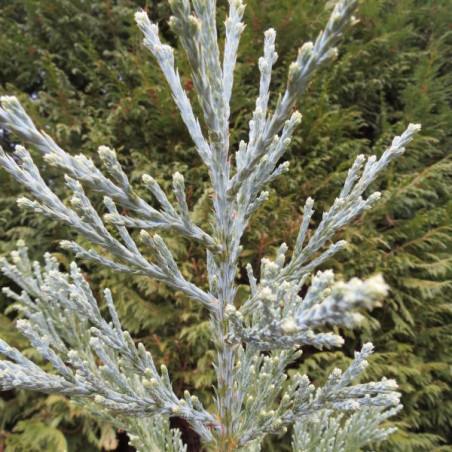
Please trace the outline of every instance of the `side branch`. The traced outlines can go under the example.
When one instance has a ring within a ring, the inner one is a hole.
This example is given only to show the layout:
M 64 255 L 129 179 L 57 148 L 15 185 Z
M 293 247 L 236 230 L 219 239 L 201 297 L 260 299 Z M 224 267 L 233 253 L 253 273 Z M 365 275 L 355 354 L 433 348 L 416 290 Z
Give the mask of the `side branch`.
M 230 181 L 227 194 L 230 199 L 237 193 L 241 185 L 256 168 L 261 159 L 266 155 L 269 147 L 274 139 L 290 116 L 297 100 L 305 90 L 315 71 L 317 69 L 337 54 L 336 46 L 346 27 L 354 21 L 352 14 L 356 6 L 356 0 L 340 0 L 335 6 L 326 27 L 318 36 L 314 44 L 310 42 L 304 44 L 299 51 L 297 59 L 290 65 L 286 90 L 283 96 L 279 98 L 276 109 L 272 116 L 267 119 L 267 111 L 268 91 L 271 67 L 276 57 L 274 50 L 274 30 L 267 30 L 265 38 L 265 48 L 264 57 L 259 63 L 261 74 L 261 91 L 250 127 L 250 141 L 248 145 L 246 156 L 246 165 L 240 165 L 237 172 Z M 256 130 L 255 135 L 252 130 Z
M 17 145 L 15 154 L 19 163 L 4 153 L 0 146 L 0 166 L 2 166 L 35 196 L 38 201 L 32 201 L 26 198 L 21 198 L 17 201 L 21 206 L 26 207 L 51 218 L 64 222 L 69 225 L 85 238 L 101 247 L 127 265 L 118 264 L 102 257 L 93 251 L 86 251 L 78 245 L 71 242 L 63 242 L 64 247 L 74 250 L 84 257 L 91 258 L 120 271 L 133 272 L 146 275 L 185 293 L 201 303 L 209 309 L 214 309 L 214 297 L 183 278 L 181 273 L 170 272 L 166 266 L 161 267 L 145 260 L 124 226 L 119 225 L 115 226 L 124 244 L 118 240 L 108 231 L 100 217 L 85 194 L 80 183 L 66 175 L 67 184 L 74 194 L 71 201 L 74 210 L 67 207 L 50 189 L 42 178 L 37 167 L 24 147 Z M 110 213 L 117 213 L 116 208 L 112 200 L 106 196 L 104 201 Z
M 143 33 L 145 37 L 143 41 L 145 46 L 150 50 L 158 62 L 163 73 L 172 91 L 174 100 L 181 113 L 181 116 L 196 146 L 198 152 L 208 169 L 211 169 L 212 161 L 212 157 L 210 148 L 202 133 L 200 125 L 194 114 L 189 100 L 187 95 L 182 87 L 179 75 L 174 66 L 174 52 L 173 48 L 161 42 L 158 33 L 158 25 L 151 23 L 147 15 L 143 10 L 135 14 L 135 19 L 139 28 Z
M 18 321 L 17 328 L 55 369 L 56 375 L 45 372 L 15 349 L 0 340 L 0 353 L 8 359 L 0 361 L 0 383 L 3 389 L 20 388 L 87 398 L 111 415 L 140 418 L 158 414 L 184 417 L 206 441 L 212 440 L 212 433 L 204 426 L 208 424 L 217 429 L 217 422 L 203 407 L 196 396 L 192 396 L 187 392 L 183 400 L 179 400 L 173 391 L 166 366 L 162 365 L 159 373 L 151 356 L 141 344 L 136 345 L 128 332 L 122 330 L 110 291 L 106 288 L 104 295 L 111 321 L 107 322 L 102 316 L 96 299 L 78 267 L 72 262 L 70 274 L 59 272 L 57 260 L 46 254 L 46 264 L 44 269 L 35 261 L 32 266 L 28 259 L 27 251 L 23 244 L 19 244 L 19 250 L 13 253 L 14 265 L 4 259 L 0 259 L 0 270 L 15 281 L 24 290 L 20 295 L 8 289 L 3 290 L 16 301 L 15 307 L 27 318 Z
M 100 146 L 98 150 L 99 156 L 102 162 L 115 182 L 106 177 L 95 165 L 93 161 L 83 155 L 72 156 L 59 147 L 52 138 L 42 131 L 38 130 L 15 97 L 11 96 L 1 96 L 0 124 L 14 131 L 18 136 L 37 147 L 44 155 L 45 160 L 51 165 L 60 168 L 68 175 L 92 189 L 112 198 L 123 207 L 136 213 L 141 221 L 145 222 L 147 227 L 151 229 L 158 229 L 175 230 L 185 237 L 196 240 L 213 251 L 218 250 L 219 246 L 211 236 L 189 221 L 184 221 L 176 211 L 168 212 L 165 208 L 163 212 L 155 209 L 135 193 L 119 163 L 115 151 L 105 146 Z

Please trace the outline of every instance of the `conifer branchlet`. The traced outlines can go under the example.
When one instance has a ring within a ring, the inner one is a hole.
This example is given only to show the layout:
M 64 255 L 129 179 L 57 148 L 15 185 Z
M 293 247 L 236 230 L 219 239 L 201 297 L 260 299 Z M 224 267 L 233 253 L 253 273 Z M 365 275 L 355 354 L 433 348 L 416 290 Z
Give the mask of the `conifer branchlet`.
M 288 170 L 288 164 L 281 161 L 303 116 L 293 108 L 317 69 L 337 55 L 336 47 L 346 28 L 354 22 L 355 0 L 338 0 L 324 29 L 314 41 L 304 44 L 288 70 L 287 84 L 272 113 L 269 108 L 271 71 L 276 59 L 274 29 L 264 34 L 264 56 L 259 59 L 260 89 L 247 140 L 239 142 L 233 164 L 229 132 L 230 102 L 238 44 L 243 28 L 243 0 L 231 0 L 222 57 L 217 36 L 215 0 L 169 0 L 173 15 L 169 26 L 178 36 L 187 55 L 203 118 L 200 123 L 183 88 L 175 63 L 174 49 L 161 41 L 157 24 L 152 24 L 144 10 L 136 13 L 135 19 L 144 36 L 144 45 L 150 50 L 165 76 L 183 120 L 210 177 L 213 193 L 212 231 L 204 231 L 192 221 L 186 197 L 184 177 L 179 172 L 173 175 L 173 202 L 150 174 L 142 176 L 143 183 L 161 205 L 159 210 L 137 195 L 112 149 L 102 145 L 98 150 L 101 166 L 83 155 L 73 156 L 61 149 L 46 133 L 38 130 L 15 97 L 1 97 L 0 123 L 43 154 L 46 162 L 62 172 L 73 195 L 68 207 L 48 186 L 26 148 L 18 145 L 12 157 L 0 149 L 0 165 L 30 191 L 34 199 L 22 198 L 17 201 L 21 206 L 66 223 L 97 248 L 89 250 L 74 242 L 63 241 L 62 247 L 118 271 L 146 275 L 181 292 L 200 303 L 210 315 L 217 382 L 212 410 L 205 407 L 195 395 L 174 393 L 167 367 L 157 368 L 150 353 L 122 329 L 110 290 L 103 292 L 110 321 L 103 317 L 91 288 L 74 262 L 68 274 L 60 271 L 57 261 L 49 255 L 44 256 L 44 265 L 29 261 L 25 244 L 20 242 L 10 261 L 1 259 L 0 269 L 23 290 L 20 294 L 5 287 L 4 292 L 14 300 L 23 317 L 16 326 L 55 371 L 47 373 L 18 351 L 0 339 L 0 385 L 3 390 L 18 388 L 72 396 L 87 409 L 128 432 L 132 443 L 139 451 L 186 450 L 177 431 L 169 428 L 169 417 L 183 417 L 206 444 L 220 450 L 258 450 L 266 434 L 281 434 L 294 424 L 293 450 L 337 451 L 358 449 L 371 442 L 384 439 L 394 430 L 377 427 L 400 408 L 396 382 L 385 378 L 378 382 L 356 383 L 366 367 L 374 346 L 365 343 L 345 371 L 334 369 L 323 386 L 315 387 L 306 375 L 295 374 L 289 378 L 286 367 L 300 356 L 303 345 L 332 348 L 343 345 L 343 337 L 327 329 L 332 325 L 353 328 L 362 320 L 359 310 L 369 310 L 380 303 L 389 289 L 379 274 L 364 280 L 336 281 L 332 271 L 315 272 L 317 268 L 346 245 L 343 241 L 334 242 L 334 234 L 379 200 L 379 192 L 365 196 L 370 185 L 391 162 L 402 154 L 421 126 L 410 124 L 379 158 L 358 156 L 349 172 L 341 192 L 314 231 L 308 233 L 315 202 L 308 197 L 299 231 L 289 259 L 285 257 L 290 247 L 283 243 L 274 259 L 262 258 L 258 280 L 247 265 L 251 296 L 240 306 L 236 306 L 236 276 L 243 235 L 254 212 L 267 200 L 267 184 Z M 158 231 L 172 230 L 206 248 L 209 289 L 201 287 L 183 277 L 175 258 Z M 103 194 L 106 213 L 102 217 L 92 205 L 88 189 Z M 124 207 L 131 215 L 119 213 Z

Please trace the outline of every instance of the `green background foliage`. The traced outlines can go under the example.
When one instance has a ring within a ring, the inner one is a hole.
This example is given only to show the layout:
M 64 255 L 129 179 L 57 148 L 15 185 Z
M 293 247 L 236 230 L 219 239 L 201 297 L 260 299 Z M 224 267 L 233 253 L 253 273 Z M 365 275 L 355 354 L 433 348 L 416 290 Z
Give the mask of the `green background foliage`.
M 401 133 L 409 122 L 422 122 L 422 134 L 373 187 L 383 192 L 382 201 L 339 234 L 349 242 L 348 249 L 326 264 L 344 278 L 382 272 L 392 291 L 383 306 L 373 312 L 360 332 L 343 331 L 347 345 L 340 351 L 320 352 L 309 348 L 294 366 L 319 382 L 335 365 L 344 365 L 361 342 L 371 340 L 377 348 L 367 376 L 376 379 L 385 376 L 399 380 L 405 408 L 394 422 L 400 430 L 378 448 L 383 451 L 452 451 L 452 367 L 451 356 L 452 204 L 450 198 L 452 183 L 451 131 L 452 119 L 452 9 L 448 0 L 362 0 L 358 14 L 359 22 L 344 39 L 336 62 L 320 71 L 297 106 L 304 117 L 290 151 L 291 172 L 274 182 L 270 199 L 254 218 L 246 234 L 238 282 L 246 285 L 245 264 L 250 261 L 256 269 L 262 256 L 271 255 L 282 240 L 293 245 L 304 202 L 309 195 L 316 199 L 315 223 L 338 193 L 349 167 L 357 154 L 380 154 L 395 134 Z M 100 144 L 112 146 L 140 191 L 139 177 L 144 173 L 154 176 L 169 194 L 172 173 L 183 172 L 194 219 L 209 231 L 210 200 L 207 175 L 184 128 L 165 82 L 150 54 L 140 44 L 141 38 L 133 22 L 133 11 L 142 6 L 160 24 L 162 36 L 174 46 L 178 44 L 168 29 L 169 8 L 165 2 L 116 0 L 21 0 L 0 3 L 0 94 L 16 95 L 36 122 L 70 153 L 93 155 Z M 151 350 L 157 361 L 168 365 L 177 391 L 195 390 L 206 403 L 214 380 L 207 314 L 184 296 L 144 277 L 132 279 L 90 263 L 82 265 L 95 291 L 111 287 L 124 327 Z M 277 29 L 277 60 L 271 92 L 280 92 L 285 84 L 287 67 L 303 42 L 314 38 L 329 14 L 323 3 L 306 0 L 249 0 L 245 16 L 247 25 L 240 48 L 231 108 L 231 150 L 245 137 L 258 89 L 258 59 L 261 54 L 263 33 L 269 26 Z M 0 398 L 0 448 L 8 451 L 125 450 L 109 426 L 92 420 L 62 397 L 10 391 Z M 73 257 L 61 253 L 57 242 L 75 235 L 59 224 L 18 209 L 14 200 L 26 193 L 4 172 L 0 172 L 0 254 L 7 255 L 20 237 L 26 241 L 33 259 L 40 259 L 46 250 L 56 254 L 65 268 Z M 185 239 L 166 237 L 186 277 L 202 285 L 207 284 L 203 251 Z M 36 354 L 14 330 L 15 313 L 8 311 L 8 300 L 0 298 L 0 336 L 32 356 Z M 56 192 L 65 199 L 69 196 L 61 175 L 46 167 L 43 173 Z M 183 84 L 199 112 L 182 50 L 177 53 Z M 288 449 L 289 438 L 266 440 L 264 451 Z M 2 129 L 0 142 L 6 149 L 16 144 L 15 137 Z M 197 441 L 179 421 L 191 450 L 200 450 Z M 227 10 L 226 0 L 217 1 L 221 21 Z M 239 298 L 247 296 L 245 287 L 239 291 Z M 0 278 L 0 287 L 10 283 Z

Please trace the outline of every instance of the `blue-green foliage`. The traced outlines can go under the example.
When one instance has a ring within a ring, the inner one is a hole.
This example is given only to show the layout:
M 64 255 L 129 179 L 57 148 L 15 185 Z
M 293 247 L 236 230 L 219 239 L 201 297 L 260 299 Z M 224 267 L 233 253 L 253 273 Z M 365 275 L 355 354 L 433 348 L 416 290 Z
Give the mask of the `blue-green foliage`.
M 448 450 L 452 420 L 450 363 L 451 283 L 451 135 L 451 11 L 447 1 L 362 1 L 358 16 L 360 23 L 347 35 L 336 64 L 319 73 L 298 105 L 304 118 L 291 147 L 291 175 L 277 180 L 279 198 L 273 196 L 254 219 L 245 238 L 243 259 L 257 263 L 273 244 L 295 242 L 302 207 L 308 195 L 316 198 L 318 215 L 334 199 L 356 154 L 380 153 L 395 134 L 399 134 L 407 122 L 422 122 L 423 134 L 377 183 L 384 199 L 342 233 L 351 245 L 328 265 L 347 278 L 381 271 L 393 291 L 382 308 L 374 312 L 362 333 L 349 333 L 345 351 L 318 354 L 306 351 L 298 367 L 319 381 L 339 358 L 345 362 L 362 339 L 371 339 L 377 347 L 370 370 L 373 380 L 385 375 L 400 382 L 405 407 L 397 423 L 399 430 L 381 450 Z M 1 8 L 0 25 L 4 33 L 0 44 L 2 93 L 17 94 L 31 117 L 70 152 L 90 155 L 101 143 L 115 147 L 133 182 L 143 173 L 153 174 L 169 193 L 171 176 L 177 169 L 185 174 L 190 206 L 195 209 L 198 223 L 207 225 L 210 207 L 205 174 L 158 69 L 139 46 L 140 38 L 131 18 L 137 6 L 148 7 L 154 19 L 169 17 L 164 2 L 138 5 L 124 0 L 117 2 L 53 2 L 21 0 Z M 141 339 L 159 361 L 168 363 L 177 389 L 209 389 L 213 381 L 212 357 L 208 352 L 208 322 L 193 302 L 188 309 L 183 295 L 168 303 L 172 291 L 145 278 L 134 280 L 86 263 L 94 288 L 112 287 L 123 327 Z M 328 13 L 320 2 L 285 0 L 248 1 L 246 16 L 248 27 L 244 32 L 234 87 L 231 122 L 235 141 L 244 138 L 257 93 L 257 59 L 261 52 L 263 31 L 272 26 L 278 31 L 277 50 L 280 55 L 271 88 L 279 92 L 286 80 L 284 71 L 299 45 L 314 37 Z M 63 399 L 21 393 L 5 397 L 1 416 L 2 428 L 16 431 L 5 436 L 9 450 L 30 450 L 30 438 L 44 438 L 38 450 L 58 450 L 66 440 L 72 448 L 99 443 L 100 431 Z M 70 231 L 54 222 L 17 209 L 15 202 L 22 190 L 1 172 L 0 247 L 2 254 L 14 248 L 17 237 L 25 239 L 34 259 L 48 250 L 58 252 L 57 241 L 70 237 Z M 186 242 L 169 241 L 186 277 L 194 273 L 198 282 L 207 276 L 199 249 Z M 19 348 L 25 343 L 12 330 L 12 313 L 2 316 L 0 335 Z M 163 34 L 173 45 L 177 42 L 161 20 Z M 15 138 L 6 134 L 1 140 L 8 145 Z M 192 80 L 183 79 L 184 87 L 190 92 Z M 64 194 L 63 185 L 56 178 L 54 186 Z M 105 430 L 103 446 L 112 439 Z M 45 171 L 46 177 L 54 177 L 52 170 Z M 63 266 L 67 263 L 63 255 L 58 254 Z

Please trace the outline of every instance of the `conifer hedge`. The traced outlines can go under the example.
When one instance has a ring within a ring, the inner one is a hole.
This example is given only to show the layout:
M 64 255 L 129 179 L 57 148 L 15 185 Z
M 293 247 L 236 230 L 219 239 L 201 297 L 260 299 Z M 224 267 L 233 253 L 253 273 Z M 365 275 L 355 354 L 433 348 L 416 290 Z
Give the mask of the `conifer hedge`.
M 452 9 L 448 0 L 363 0 L 359 9 L 359 22 L 346 37 L 335 65 L 319 74 L 298 106 L 304 118 L 291 147 L 291 176 L 277 181 L 279 197 L 263 206 L 248 232 L 243 256 L 255 264 L 283 240 L 293 244 L 306 194 L 315 195 L 319 212 L 333 201 L 356 154 L 379 153 L 407 122 L 422 122 L 422 134 L 399 161 L 377 182 L 384 199 L 342 233 L 350 246 L 327 265 L 346 278 L 381 272 L 393 290 L 383 306 L 372 313 L 361 332 L 344 332 L 348 343 L 344 350 L 318 354 L 308 349 L 296 366 L 319 382 L 339 359 L 344 365 L 361 342 L 371 339 L 377 348 L 369 372 L 374 380 L 386 376 L 398 379 L 405 409 L 394 422 L 400 430 L 379 448 L 383 451 L 452 451 L 452 307 L 451 303 L 452 281 L 452 155 L 452 30 Z M 196 222 L 209 228 L 210 195 L 197 154 L 173 105 L 159 70 L 141 47 L 139 33 L 132 22 L 136 7 L 144 7 L 154 20 L 170 15 L 166 1 L 92 0 L 19 0 L 0 4 L 0 94 L 16 95 L 36 122 L 70 152 L 92 155 L 101 143 L 113 147 L 134 181 L 142 173 L 152 174 L 164 188 L 174 171 L 183 171 Z M 148 279 L 132 279 L 86 263 L 94 288 L 115 287 L 121 323 L 150 349 L 157 360 L 170 365 L 178 389 L 209 389 L 213 378 L 207 326 L 197 305 Z M 233 144 L 243 139 L 254 105 L 263 32 L 272 25 L 277 31 L 278 60 L 273 89 L 281 88 L 287 78 L 284 70 L 298 46 L 315 35 L 328 12 L 323 2 L 304 0 L 248 0 L 246 28 L 239 57 L 231 119 Z M 125 450 L 118 442 L 116 431 L 83 415 L 82 410 L 60 397 L 19 392 L 5 394 L 0 401 L 0 450 L 17 451 Z M 26 241 L 35 260 L 50 248 L 66 267 L 70 259 L 56 245 L 70 233 L 55 222 L 19 210 L 14 201 L 23 193 L 5 172 L 0 172 L 0 255 L 8 254 L 20 237 Z M 177 245 L 167 237 L 186 277 L 205 278 L 200 251 L 188 241 Z M 15 313 L 9 310 L 6 298 L 0 298 L 0 336 L 20 348 L 28 346 L 14 330 Z M 0 143 L 5 147 L 15 145 L 15 137 L 6 130 L 0 130 Z M 48 169 L 45 175 L 64 197 L 64 184 Z M 163 35 L 173 45 L 178 45 L 164 21 L 159 20 Z M 278 444 L 267 443 L 265 450 L 284 450 L 284 439 Z M 192 450 L 199 450 L 195 438 L 186 438 Z M 188 94 L 192 89 L 192 80 L 182 80 Z M 227 1 L 218 1 L 220 13 L 224 13 Z M 245 283 L 245 271 L 236 277 Z

